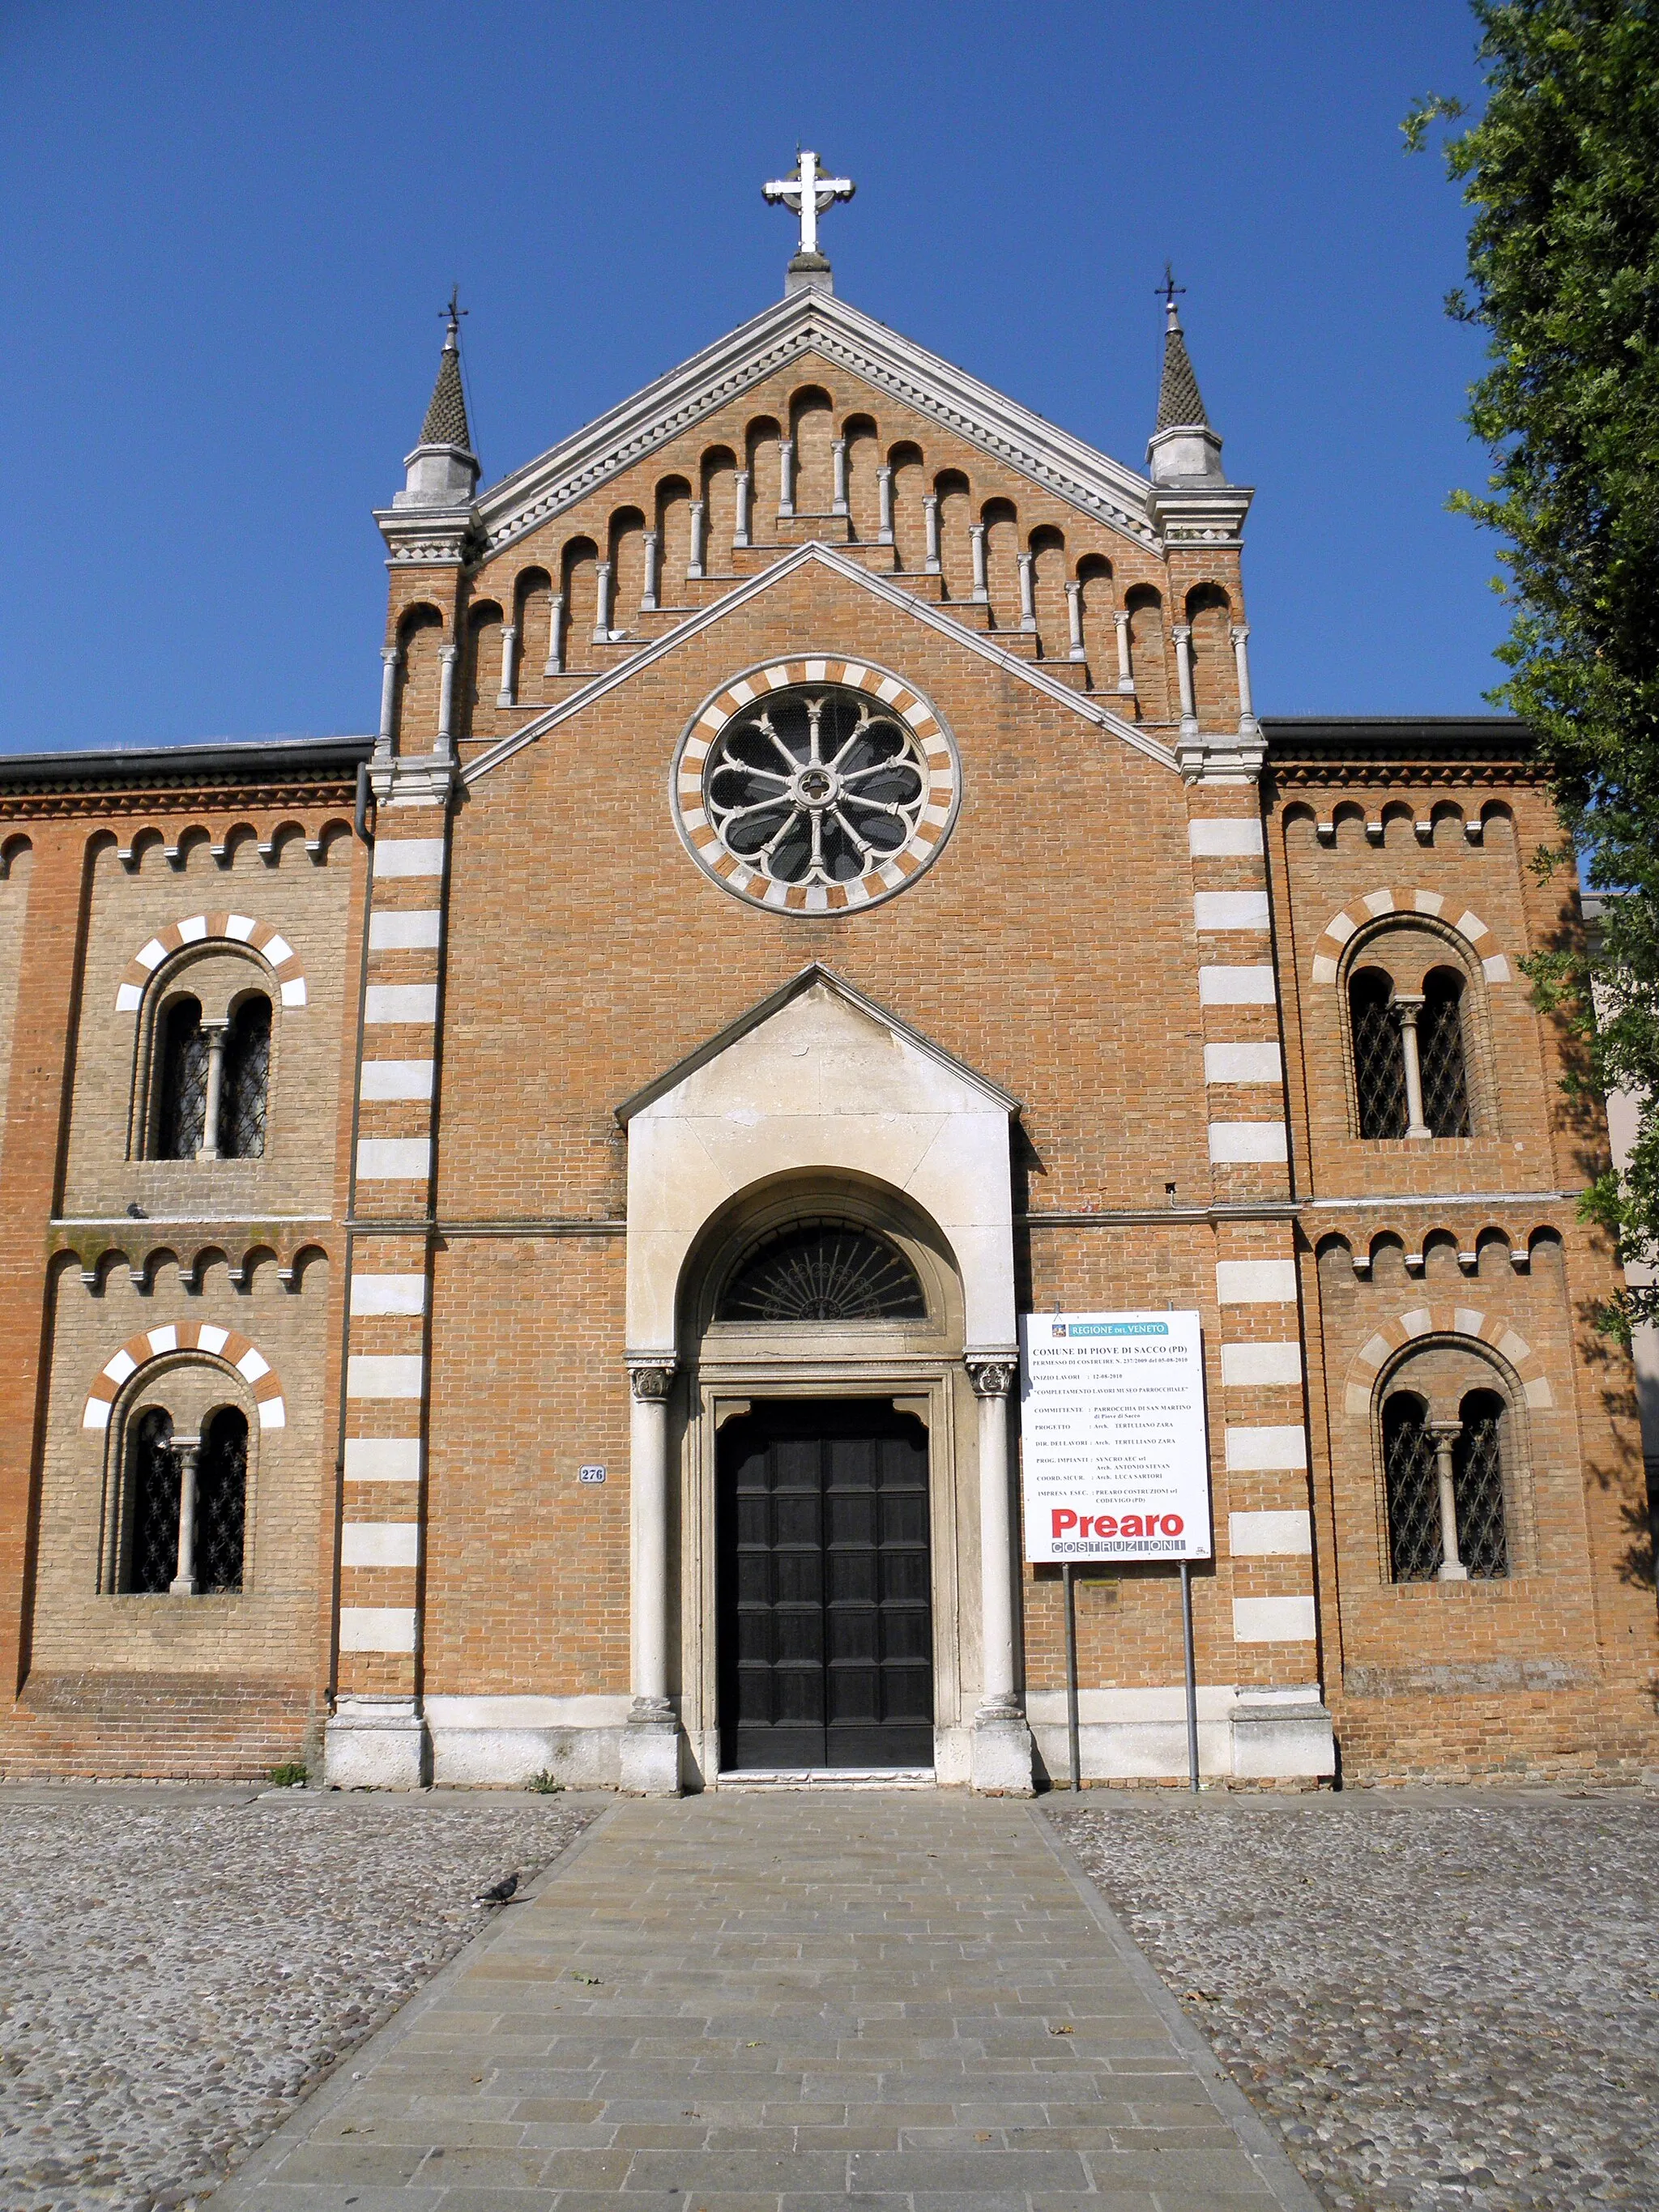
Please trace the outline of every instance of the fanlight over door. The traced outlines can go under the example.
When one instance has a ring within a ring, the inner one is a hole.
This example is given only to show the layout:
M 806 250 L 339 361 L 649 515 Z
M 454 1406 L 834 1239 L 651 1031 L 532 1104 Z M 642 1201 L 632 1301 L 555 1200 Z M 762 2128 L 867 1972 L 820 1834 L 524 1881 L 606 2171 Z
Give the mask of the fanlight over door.
M 908 1262 L 895 1246 L 867 1228 L 828 1218 L 797 1222 L 769 1236 L 744 1255 L 727 1279 L 718 1304 L 716 1318 L 722 1322 L 841 1322 L 887 1319 L 926 1319 L 927 1305 L 921 1285 Z

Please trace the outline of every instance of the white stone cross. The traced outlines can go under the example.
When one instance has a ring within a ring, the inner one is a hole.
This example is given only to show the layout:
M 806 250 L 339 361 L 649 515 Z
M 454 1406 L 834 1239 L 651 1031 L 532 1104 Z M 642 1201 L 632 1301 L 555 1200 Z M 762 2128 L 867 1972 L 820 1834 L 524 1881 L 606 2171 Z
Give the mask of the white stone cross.
M 810 149 L 799 153 L 796 176 L 767 183 L 763 186 L 763 196 L 770 203 L 782 203 L 799 214 L 800 227 L 799 253 L 803 256 L 817 254 L 817 217 L 839 200 L 851 199 L 856 188 L 852 179 L 823 176 L 818 167 L 818 155 Z

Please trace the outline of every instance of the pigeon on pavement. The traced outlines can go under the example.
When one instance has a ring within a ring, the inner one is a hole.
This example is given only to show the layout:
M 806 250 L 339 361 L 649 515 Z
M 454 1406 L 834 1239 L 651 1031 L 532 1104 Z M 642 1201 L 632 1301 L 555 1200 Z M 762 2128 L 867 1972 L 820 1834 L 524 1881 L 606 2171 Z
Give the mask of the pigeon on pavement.
M 504 1904 L 512 1899 L 518 1887 L 519 1873 L 515 1870 L 507 1875 L 501 1881 L 475 1895 L 471 1901 L 477 1906 Z

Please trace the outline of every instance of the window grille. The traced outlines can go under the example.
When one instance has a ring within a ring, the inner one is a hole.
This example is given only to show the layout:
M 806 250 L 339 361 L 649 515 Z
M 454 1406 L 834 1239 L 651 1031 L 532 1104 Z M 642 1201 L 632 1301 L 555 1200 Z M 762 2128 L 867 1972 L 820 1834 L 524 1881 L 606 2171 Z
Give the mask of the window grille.
M 1508 1571 L 1501 1440 L 1504 1401 L 1496 1392 L 1483 1390 L 1469 1393 L 1460 1406 L 1461 1431 L 1452 1452 L 1459 1552 L 1471 1579 L 1504 1579 Z
M 1392 1009 L 1392 979 L 1381 969 L 1364 969 L 1354 974 L 1350 987 L 1350 1012 L 1361 1138 L 1404 1138 L 1408 1123 L 1403 1048 L 1398 1021 Z
M 1442 969 L 1431 974 L 1425 983 L 1424 1001 L 1418 1024 L 1425 1119 L 1435 1137 L 1468 1136 L 1470 1131 L 1462 1015 L 1462 978 Z
M 264 1150 L 272 1011 L 268 999 L 257 994 L 243 1000 L 234 1012 L 226 1040 L 221 1101 L 219 1152 L 223 1158 L 262 1158 Z
M 1414 1395 L 1401 1391 L 1388 1400 L 1383 1411 L 1384 1454 L 1391 1579 L 1396 1583 L 1431 1581 L 1437 1577 L 1443 1560 L 1437 1455 L 1425 1403 Z
M 926 1302 L 916 1275 L 896 1249 L 870 1231 L 848 1224 L 819 1220 L 797 1224 L 768 1238 L 743 1259 L 729 1279 L 719 1303 L 717 1318 L 727 1321 L 807 1322 L 926 1318 Z
M 209 1049 L 199 1004 L 194 998 L 182 998 L 166 1009 L 161 1026 L 161 1064 L 158 1104 L 158 1139 L 154 1156 L 168 1159 L 194 1159 L 204 1140 Z
M 127 1589 L 134 1592 L 155 1594 L 167 1592 L 178 1572 L 180 1485 L 179 1469 L 172 1449 L 173 1422 L 166 1410 L 153 1406 L 142 1411 L 128 1429 L 127 1487 L 131 1519 Z
M 240 1591 L 243 1585 L 248 1424 L 241 1411 L 226 1407 L 213 1417 L 204 1437 L 198 1473 L 195 1559 L 199 1589 L 204 1593 Z

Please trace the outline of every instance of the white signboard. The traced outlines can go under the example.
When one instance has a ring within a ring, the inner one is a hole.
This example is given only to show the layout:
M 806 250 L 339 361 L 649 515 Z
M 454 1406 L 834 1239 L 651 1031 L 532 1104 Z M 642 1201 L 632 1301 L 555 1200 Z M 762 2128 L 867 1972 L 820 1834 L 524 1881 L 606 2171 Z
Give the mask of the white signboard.
M 1212 1552 L 1200 1316 L 1191 1311 L 1030 1315 L 1021 1319 L 1023 1471 L 1026 1559 L 1032 1561 L 1208 1559 Z

